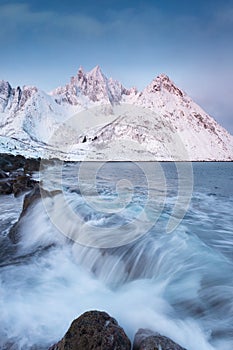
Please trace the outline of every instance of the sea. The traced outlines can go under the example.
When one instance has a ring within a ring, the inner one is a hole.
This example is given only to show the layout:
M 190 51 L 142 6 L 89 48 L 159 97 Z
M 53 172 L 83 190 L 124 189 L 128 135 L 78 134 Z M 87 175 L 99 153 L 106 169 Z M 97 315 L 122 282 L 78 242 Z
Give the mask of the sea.
M 117 320 L 132 341 L 139 327 L 162 333 L 188 350 L 233 350 L 233 162 L 186 162 L 90 162 L 64 163 L 55 160 L 51 162 L 42 162 L 40 171 L 32 176 L 39 179 L 44 190 L 41 199 L 33 202 L 20 220 L 17 243 L 13 243 L 8 236 L 10 230 L 19 218 L 23 206 L 24 194 L 16 198 L 12 195 L 0 196 L 0 349 L 29 350 L 44 350 L 62 338 L 72 321 L 87 310 L 104 310 Z

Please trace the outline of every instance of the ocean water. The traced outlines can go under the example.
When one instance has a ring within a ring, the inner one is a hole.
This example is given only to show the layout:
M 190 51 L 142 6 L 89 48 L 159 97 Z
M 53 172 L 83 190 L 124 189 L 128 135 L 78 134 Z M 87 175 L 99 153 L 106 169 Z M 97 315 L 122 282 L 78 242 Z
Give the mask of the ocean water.
M 138 328 L 149 328 L 169 337 L 188 350 L 233 350 L 233 163 L 108 163 L 63 163 L 44 164 L 39 175 L 45 189 L 59 192 L 36 203 L 24 217 L 20 230 L 21 239 L 18 244 L 12 244 L 8 237 L 9 228 L 16 222 L 22 208 L 23 196 L 16 199 L 11 196 L 0 196 L 0 219 L 1 223 L 0 246 L 0 349 L 46 349 L 62 337 L 73 319 L 88 310 L 104 310 L 117 319 L 132 341 Z

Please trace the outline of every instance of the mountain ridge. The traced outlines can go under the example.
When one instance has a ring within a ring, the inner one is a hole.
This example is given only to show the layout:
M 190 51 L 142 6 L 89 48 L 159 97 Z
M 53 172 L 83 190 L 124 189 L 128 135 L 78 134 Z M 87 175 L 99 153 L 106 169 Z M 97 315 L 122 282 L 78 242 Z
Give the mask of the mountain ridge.
M 138 145 L 143 148 L 144 157 L 148 151 L 148 160 L 233 160 L 233 137 L 199 106 L 164 73 L 157 76 L 140 92 L 135 88 L 126 89 L 119 81 L 106 77 L 99 66 L 95 66 L 91 71 L 87 72 L 81 67 L 65 86 L 58 87 L 48 94 L 34 86 L 27 86 L 12 88 L 9 82 L 0 80 L 0 150 L 18 153 L 35 157 L 40 156 L 50 157 L 54 154 L 59 157 L 64 157 L 62 146 L 57 150 L 55 145 L 51 144 L 51 137 L 61 128 L 59 132 L 64 134 L 63 138 L 59 136 L 60 143 L 66 145 L 70 142 L 74 145 L 75 153 L 71 156 L 67 154 L 67 159 L 80 160 L 83 153 L 92 151 L 94 160 L 109 158 L 109 151 L 103 151 L 115 146 L 116 141 L 124 149 L 124 141 L 128 148 L 128 141 L 137 140 L 138 144 L 131 147 L 135 147 L 135 153 L 128 150 L 131 157 L 136 160 L 141 160 Z M 90 111 L 100 107 L 99 113 L 106 115 L 105 125 L 101 124 L 101 137 L 94 117 L 87 117 L 91 119 L 85 125 L 91 129 L 95 127 L 96 131 L 78 132 L 67 122 L 72 116 L 77 115 L 86 110 Z M 167 153 L 161 142 L 168 142 L 175 135 L 180 138 L 187 155 L 184 159 L 179 159 L 175 156 Z M 131 116 L 130 107 L 124 111 L 116 106 L 131 106 L 139 112 L 133 110 L 134 120 Z M 26 143 L 29 149 L 25 150 L 21 143 Z M 162 138 L 162 133 L 170 135 L 169 137 Z M 126 152 L 123 160 L 127 160 Z M 122 154 L 117 148 L 116 153 Z M 85 136 L 85 146 L 82 141 Z M 98 157 L 94 157 L 98 152 Z

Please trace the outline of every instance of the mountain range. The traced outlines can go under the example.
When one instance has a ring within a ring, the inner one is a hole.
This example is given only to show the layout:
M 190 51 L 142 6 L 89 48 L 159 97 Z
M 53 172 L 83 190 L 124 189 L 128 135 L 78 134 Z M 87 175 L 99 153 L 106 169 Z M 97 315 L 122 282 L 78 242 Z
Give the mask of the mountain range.
M 5 153 L 21 154 L 28 157 L 57 158 L 68 160 L 130 160 L 139 161 L 143 160 L 186 161 L 233 161 L 233 137 L 188 96 L 185 92 L 178 88 L 168 76 L 164 74 L 157 76 L 142 92 L 134 88 L 127 89 L 119 82 L 105 76 L 98 65 L 89 72 L 85 72 L 81 66 L 76 75 L 71 78 L 69 83 L 50 92 L 46 93 L 34 86 L 28 86 L 12 88 L 9 82 L 0 81 L 0 152 Z

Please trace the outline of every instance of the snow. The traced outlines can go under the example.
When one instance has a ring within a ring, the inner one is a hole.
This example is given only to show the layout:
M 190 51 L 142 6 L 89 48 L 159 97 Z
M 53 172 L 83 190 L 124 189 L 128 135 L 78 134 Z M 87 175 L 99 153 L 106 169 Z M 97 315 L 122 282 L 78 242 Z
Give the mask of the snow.
M 136 88 L 127 89 L 119 82 L 105 76 L 102 72 L 101 67 L 97 66 L 86 74 L 81 66 L 78 71 L 77 75 L 71 78 L 70 82 L 63 87 L 59 87 L 48 94 L 32 86 L 12 88 L 8 82 L 0 81 L 0 152 L 20 153 L 28 157 L 56 157 L 69 160 L 133 160 L 137 161 L 146 160 L 188 160 L 192 161 L 207 160 L 229 161 L 233 159 L 233 137 L 171 81 L 167 75 L 162 74 L 157 77 L 142 91 L 138 92 Z

